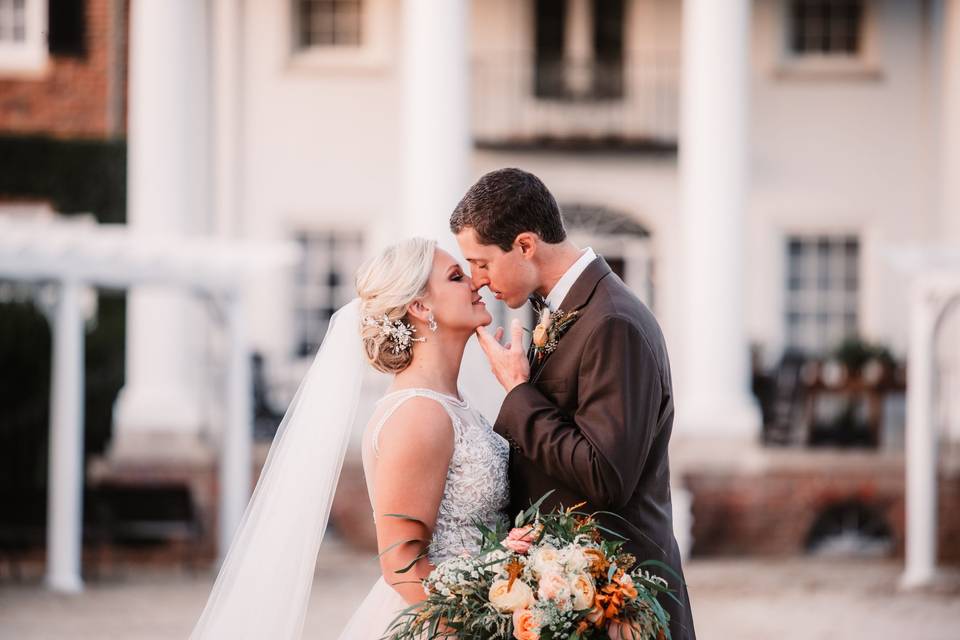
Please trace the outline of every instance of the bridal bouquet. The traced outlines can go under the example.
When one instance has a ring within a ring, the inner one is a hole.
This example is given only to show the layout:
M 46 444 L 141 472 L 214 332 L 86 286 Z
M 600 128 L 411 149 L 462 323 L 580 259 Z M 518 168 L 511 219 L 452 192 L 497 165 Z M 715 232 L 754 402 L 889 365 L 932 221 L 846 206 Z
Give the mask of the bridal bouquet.
M 656 598 L 661 594 L 672 596 L 664 579 L 647 571 L 645 567 L 656 565 L 671 573 L 670 567 L 656 561 L 637 562 L 636 557 L 622 551 L 623 538 L 599 524 L 594 515 L 577 511 L 579 506 L 542 515 L 538 509 L 546 496 L 524 513 L 519 514 L 511 531 L 477 525 L 482 548 L 477 555 L 452 558 L 439 564 L 423 583 L 428 599 L 403 611 L 389 627 L 386 637 L 392 640 L 430 640 L 447 637 L 463 640 L 580 640 L 605 637 L 614 640 L 669 640 L 668 615 Z

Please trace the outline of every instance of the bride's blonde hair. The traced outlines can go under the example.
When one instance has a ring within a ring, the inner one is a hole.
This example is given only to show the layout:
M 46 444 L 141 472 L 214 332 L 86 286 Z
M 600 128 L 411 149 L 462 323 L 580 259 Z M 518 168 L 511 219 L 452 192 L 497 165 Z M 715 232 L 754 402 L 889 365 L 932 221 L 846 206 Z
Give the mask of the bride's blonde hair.
M 360 315 L 362 319 L 370 318 L 379 321 L 385 316 L 392 322 L 399 321 L 411 323 L 407 316 L 409 305 L 425 294 L 432 269 L 436 245 L 435 241 L 415 237 L 392 245 L 364 263 L 357 272 L 356 287 L 360 302 Z M 413 356 L 413 345 L 398 352 L 394 349 L 394 342 L 382 334 L 379 325 L 362 324 L 360 329 L 364 353 L 373 367 L 384 373 L 397 373 L 409 366 Z

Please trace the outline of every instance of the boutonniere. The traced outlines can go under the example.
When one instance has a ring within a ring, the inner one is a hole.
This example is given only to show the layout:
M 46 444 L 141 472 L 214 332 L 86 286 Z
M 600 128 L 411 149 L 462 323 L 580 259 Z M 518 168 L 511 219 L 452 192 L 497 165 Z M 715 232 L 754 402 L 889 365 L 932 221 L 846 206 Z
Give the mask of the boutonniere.
M 575 311 L 566 313 L 559 309 L 552 312 L 545 306 L 541 313 L 539 322 L 533 330 L 532 339 L 532 350 L 537 363 L 542 362 L 546 355 L 552 353 L 556 348 L 560 339 L 563 335 L 578 318 L 579 312 Z

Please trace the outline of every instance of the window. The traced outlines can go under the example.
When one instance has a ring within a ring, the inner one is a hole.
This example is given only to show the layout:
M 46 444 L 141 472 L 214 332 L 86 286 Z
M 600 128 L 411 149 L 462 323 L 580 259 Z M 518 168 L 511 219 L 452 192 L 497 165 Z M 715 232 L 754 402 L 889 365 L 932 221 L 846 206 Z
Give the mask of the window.
M 47 49 L 45 33 L 47 29 L 47 2 L 43 0 L 0 0 L 0 71 L 27 72 L 41 71 L 45 67 L 47 56 Z
M 297 22 L 297 48 L 304 49 L 314 47 L 360 47 L 363 39 L 363 8 L 361 0 L 296 0 Z
M 305 231 L 297 234 L 296 239 L 302 249 L 302 260 L 296 276 L 295 313 L 297 343 L 296 348 L 299 356 L 312 355 L 320 345 L 333 313 L 355 297 L 354 276 L 362 260 L 362 235 L 357 232 Z
M 0 0 L 0 42 L 9 43 L 24 43 L 26 40 L 26 0 Z
M 789 44 L 791 53 L 797 56 L 830 56 L 851 57 L 859 55 L 862 49 L 864 9 L 862 0 L 791 0 L 789 23 L 790 35 Z
M 49 50 L 52 55 L 82 58 L 86 52 L 86 0 L 58 0 L 49 3 Z
M 534 92 L 538 98 L 564 99 L 610 99 L 623 97 L 624 45 L 624 0 L 537 0 L 535 8 L 535 57 Z
M 859 240 L 853 236 L 791 236 L 786 243 L 787 264 L 785 322 L 786 326 L 786 346 L 812 355 L 821 355 L 837 347 L 845 338 L 855 336 L 858 330 L 859 278 Z

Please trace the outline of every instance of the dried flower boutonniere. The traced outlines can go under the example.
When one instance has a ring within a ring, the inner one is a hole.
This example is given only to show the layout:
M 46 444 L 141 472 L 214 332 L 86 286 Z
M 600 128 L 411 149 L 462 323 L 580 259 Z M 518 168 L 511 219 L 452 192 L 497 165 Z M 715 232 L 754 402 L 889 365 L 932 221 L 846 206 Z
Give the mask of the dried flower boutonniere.
M 561 337 L 578 318 L 579 312 L 575 311 L 566 313 L 559 309 L 552 312 L 545 306 L 541 313 L 539 322 L 533 331 L 532 340 L 533 357 L 538 364 L 542 362 L 544 358 L 555 350 Z

